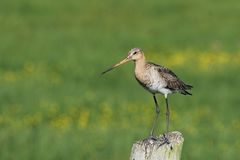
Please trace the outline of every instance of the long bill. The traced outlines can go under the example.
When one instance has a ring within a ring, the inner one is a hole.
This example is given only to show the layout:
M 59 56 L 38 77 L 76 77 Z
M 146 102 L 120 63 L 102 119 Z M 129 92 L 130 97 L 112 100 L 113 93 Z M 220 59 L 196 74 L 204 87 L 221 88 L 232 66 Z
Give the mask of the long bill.
M 124 59 L 118 63 L 108 69 L 101 73 L 102 75 L 106 73 L 119 66 L 131 60 L 131 59 L 127 57 L 127 58 Z

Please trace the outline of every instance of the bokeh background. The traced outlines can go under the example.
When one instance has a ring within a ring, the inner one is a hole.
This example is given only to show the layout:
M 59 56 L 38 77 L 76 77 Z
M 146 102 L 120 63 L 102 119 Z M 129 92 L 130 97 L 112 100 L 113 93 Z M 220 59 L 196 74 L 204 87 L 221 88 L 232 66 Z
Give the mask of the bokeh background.
M 240 142 L 240 116 L 239 101 L 240 77 L 239 73 L 240 61 L 240 4 L 238 0 L 186 0 L 182 1 L 174 0 L 128 0 L 116 1 L 106 0 L 102 1 L 94 0 L 11 0 L 0 0 L 0 159 L 6 160 L 17 159 L 53 160 L 66 159 L 107 159 L 118 160 L 129 159 L 132 143 L 149 135 L 150 130 L 155 113 L 154 103 L 151 95 L 139 86 L 133 75 L 133 64 L 127 64 L 101 77 L 100 72 L 125 57 L 130 49 L 134 47 L 139 47 L 143 49 L 148 60 L 171 68 L 180 78 L 194 86 L 193 96 L 184 96 L 177 94 L 170 96 L 171 121 L 169 129 L 181 131 L 185 138 L 182 156 L 182 160 L 192 160 L 215 159 L 222 160 L 239 158 Z M 159 95 L 158 99 L 162 111 L 158 127 L 158 134 L 165 132 L 165 107 L 164 98 Z

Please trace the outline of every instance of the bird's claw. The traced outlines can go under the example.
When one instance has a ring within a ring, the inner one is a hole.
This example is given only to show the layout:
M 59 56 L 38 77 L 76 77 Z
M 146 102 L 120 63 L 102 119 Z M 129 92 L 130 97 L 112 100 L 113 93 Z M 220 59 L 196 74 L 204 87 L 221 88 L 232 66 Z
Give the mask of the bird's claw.
M 164 135 L 160 138 L 163 138 L 160 140 L 164 141 L 159 145 L 159 147 L 165 144 L 170 144 L 169 140 L 166 136 L 166 134 L 162 134 Z
M 150 139 L 156 141 L 158 140 L 158 137 L 151 135 L 150 135 L 148 139 Z

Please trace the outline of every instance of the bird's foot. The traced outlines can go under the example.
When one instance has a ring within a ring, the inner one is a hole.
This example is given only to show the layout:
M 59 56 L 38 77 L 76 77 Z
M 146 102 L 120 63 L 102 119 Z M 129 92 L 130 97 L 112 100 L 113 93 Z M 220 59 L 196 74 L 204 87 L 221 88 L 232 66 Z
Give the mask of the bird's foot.
M 153 135 L 151 135 L 147 138 L 155 141 L 159 140 L 158 139 L 158 137 Z
M 170 144 L 169 139 L 168 139 L 166 134 L 164 133 L 162 137 L 160 138 L 162 142 L 159 146 L 159 147 L 165 144 Z
M 150 136 L 144 139 L 143 140 L 144 143 L 148 144 L 153 143 L 150 141 L 158 141 L 158 137 L 151 135 Z

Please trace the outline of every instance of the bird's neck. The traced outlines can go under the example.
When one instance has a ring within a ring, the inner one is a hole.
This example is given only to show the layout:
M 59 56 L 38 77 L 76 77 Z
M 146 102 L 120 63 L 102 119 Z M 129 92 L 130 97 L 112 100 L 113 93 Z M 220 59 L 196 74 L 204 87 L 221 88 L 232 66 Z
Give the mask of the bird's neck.
M 139 59 L 134 61 L 135 65 L 135 73 L 142 73 L 142 72 L 145 68 L 146 61 L 144 55 L 143 57 Z

